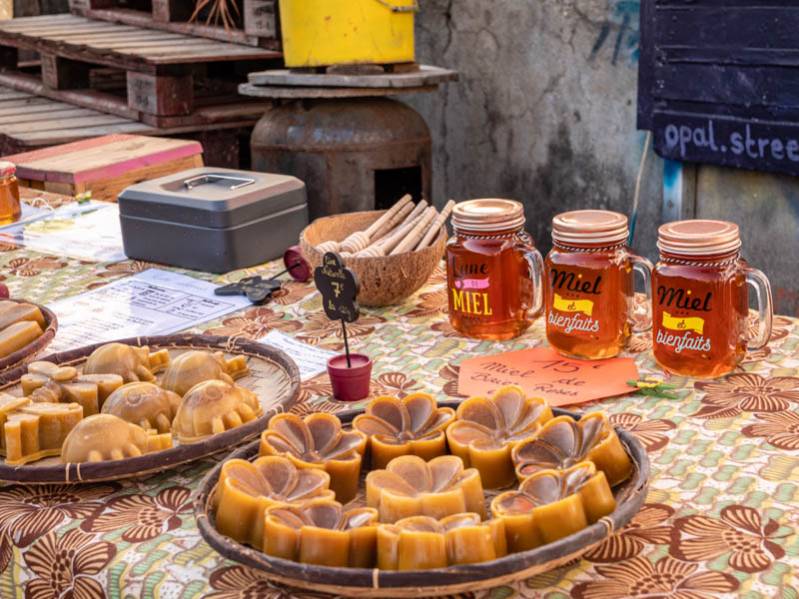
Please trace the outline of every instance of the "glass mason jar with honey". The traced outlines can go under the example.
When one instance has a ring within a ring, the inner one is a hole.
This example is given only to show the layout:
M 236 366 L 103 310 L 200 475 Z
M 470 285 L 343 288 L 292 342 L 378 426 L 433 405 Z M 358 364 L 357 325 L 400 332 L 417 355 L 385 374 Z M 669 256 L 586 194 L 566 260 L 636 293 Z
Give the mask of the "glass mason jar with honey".
M 772 320 L 772 304 L 770 283 L 762 272 L 752 268 L 742 259 L 739 227 L 734 223 L 710 220 L 688 220 L 664 224 L 659 230 L 658 243 L 660 258 L 653 275 L 653 353 L 658 363 L 664 370 L 681 375 L 706 378 L 721 376 L 734 370 L 749 349 L 759 349 L 767 344 L 771 334 Z M 751 340 L 749 332 L 749 285 L 754 291 L 758 306 L 757 332 Z
M 649 296 L 652 265 L 649 261 L 632 253 L 627 246 L 629 231 L 627 217 L 619 213 L 600 210 L 580 210 L 560 214 L 553 219 L 552 241 L 553 247 L 546 259 L 545 266 L 548 282 L 545 300 L 547 337 L 550 344 L 562 354 L 585 359 L 602 359 L 616 356 L 623 350 L 632 332 L 647 331 L 651 326 L 651 311 L 649 301 L 640 306 L 640 316 L 636 319 L 634 296 L 634 273 L 639 273 L 643 279 L 645 294 Z
M 504 340 L 516 337 L 523 333 L 541 312 L 543 260 L 528 233 L 524 230 L 525 218 L 522 204 L 516 201 L 501 199 L 478 199 L 458 203 L 453 210 L 452 222 L 454 233 L 447 246 L 447 265 L 449 316 L 452 327 L 461 334 L 475 339 Z
M 16 168 L 13 163 L 6 161 L 0 161 L 0 225 L 6 225 L 15 222 L 20 219 L 21 211 L 20 198 L 18 182 L 16 176 Z

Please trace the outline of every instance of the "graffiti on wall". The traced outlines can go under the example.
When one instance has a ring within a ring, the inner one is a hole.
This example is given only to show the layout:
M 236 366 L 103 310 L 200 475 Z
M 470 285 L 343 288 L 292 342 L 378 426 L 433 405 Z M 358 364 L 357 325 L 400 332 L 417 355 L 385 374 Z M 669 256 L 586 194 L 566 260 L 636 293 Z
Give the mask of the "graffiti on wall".
M 640 27 L 640 0 L 608 0 L 608 10 L 607 17 L 601 25 L 597 38 L 592 48 L 589 60 L 593 60 L 604 50 L 610 47 L 612 53 L 611 63 L 615 65 L 621 62 L 626 62 L 630 64 L 637 64 L 639 55 Z

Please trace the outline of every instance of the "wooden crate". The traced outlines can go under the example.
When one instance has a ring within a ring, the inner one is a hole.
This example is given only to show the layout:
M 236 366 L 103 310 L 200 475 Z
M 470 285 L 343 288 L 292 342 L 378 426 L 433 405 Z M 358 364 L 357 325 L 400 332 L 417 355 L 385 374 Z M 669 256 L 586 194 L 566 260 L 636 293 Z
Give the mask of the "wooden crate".
M 275 49 L 280 49 L 277 0 L 239 0 L 240 22 L 236 28 L 225 29 L 222 25 L 207 24 L 203 18 L 189 23 L 194 7 L 193 0 L 69 0 L 70 9 L 73 14 L 127 25 L 140 26 L 247 45 Z
M 93 20 L 67 14 L 24 18 L 0 22 L 0 83 L 15 89 L 136 120 L 158 128 L 184 127 L 223 121 L 247 120 L 258 117 L 263 112 L 261 103 L 241 100 L 236 91 L 238 83 L 246 79 L 246 72 L 279 56 L 279 52 L 179 34 Z M 93 75 L 99 71 L 114 71 L 125 80 L 122 89 L 99 89 L 93 82 Z M 40 55 L 40 65 L 25 65 L 19 61 L 18 50 L 34 50 Z
M 17 175 L 22 185 L 36 189 L 73 196 L 90 191 L 93 198 L 108 201 L 115 201 L 119 193 L 128 186 L 146 180 L 189 169 L 203 166 L 202 147 L 198 142 L 179 139 L 120 134 L 105 136 L 9 156 L 3 158 L 17 165 Z

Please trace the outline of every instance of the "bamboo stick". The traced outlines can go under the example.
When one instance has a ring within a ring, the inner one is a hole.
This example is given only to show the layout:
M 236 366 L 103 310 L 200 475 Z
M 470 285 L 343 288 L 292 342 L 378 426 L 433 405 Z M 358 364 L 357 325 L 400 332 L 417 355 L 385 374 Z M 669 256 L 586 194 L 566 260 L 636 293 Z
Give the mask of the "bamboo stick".
M 445 206 L 442 211 L 430 226 L 423 238 L 415 248 L 415 252 L 427 247 L 434 241 L 443 225 L 445 224 L 456 204 L 454 200 L 450 200 Z
M 410 251 L 416 246 L 433 220 L 437 217 L 438 213 L 436 209 L 431 205 L 423 214 L 416 224 L 407 234 L 396 247 L 392 250 L 390 255 L 395 255 Z

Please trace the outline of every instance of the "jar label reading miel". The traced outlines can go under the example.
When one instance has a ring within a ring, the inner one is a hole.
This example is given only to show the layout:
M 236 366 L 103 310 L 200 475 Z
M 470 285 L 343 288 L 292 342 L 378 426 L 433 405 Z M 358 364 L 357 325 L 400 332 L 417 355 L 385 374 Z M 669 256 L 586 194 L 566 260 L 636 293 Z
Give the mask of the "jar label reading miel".
M 657 289 L 656 300 L 660 314 L 656 322 L 658 325 L 655 337 L 655 343 L 679 354 L 685 351 L 696 351 L 706 353 L 712 351 L 712 340 L 705 335 L 707 313 L 712 311 L 713 293 L 709 291 L 702 293 L 688 287 L 672 287 L 661 285 Z
M 584 296 L 601 296 L 602 275 L 586 276 L 582 274 L 552 268 L 550 272 L 552 299 L 552 307 L 548 315 L 548 322 L 552 327 L 562 330 L 568 334 L 575 331 L 595 333 L 600 332 L 600 320 L 595 318 L 596 298 L 592 299 L 584 298 Z
M 470 316 L 483 316 L 488 317 L 493 316 L 490 298 L 490 275 L 488 265 L 484 263 L 469 263 L 459 264 L 454 260 L 454 282 L 450 289 L 452 310 Z M 485 278 L 475 278 L 475 275 L 481 275 Z

